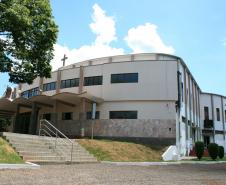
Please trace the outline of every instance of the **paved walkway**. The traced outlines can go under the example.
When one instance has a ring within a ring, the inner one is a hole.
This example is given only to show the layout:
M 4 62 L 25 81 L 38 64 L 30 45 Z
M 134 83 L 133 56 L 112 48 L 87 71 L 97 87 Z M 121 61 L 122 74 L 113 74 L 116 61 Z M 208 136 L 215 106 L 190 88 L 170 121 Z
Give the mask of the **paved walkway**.
M 11 185 L 78 185 L 124 185 L 140 185 L 144 184 L 151 185 L 199 185 L 226 185 L 226 164 L 203 165 L 199 164 L 194 165 L 188 164 L 179 165 L 159 166 L 120 166 L 108 164 L 101 164 L 85 164 L 63 165 L 47 165 L 43 166 L 39 169 L 35 170 L 23 169 L 25 170 L 0 170 L 0 185 Z

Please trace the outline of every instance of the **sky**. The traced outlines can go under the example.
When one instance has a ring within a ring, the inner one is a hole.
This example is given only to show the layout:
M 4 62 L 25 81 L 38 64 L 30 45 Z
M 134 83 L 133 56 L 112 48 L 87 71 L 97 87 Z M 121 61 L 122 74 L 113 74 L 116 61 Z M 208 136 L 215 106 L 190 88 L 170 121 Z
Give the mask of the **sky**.
M 51 63 L 53 71 L 62 66 L 61 59 L 65 53 L 68 58 L 66 61 L 66 65 L 93 58 L 123 54 L 147 52 L 158 52 L 172 54 L 180 57 L 184 60 L 200 87 L 202 91 L 220 94 L 226 96 L 226 0 L 183 0 L 160 0 L 156 1 L 152 0 L 67 0 L 50 0 L 55 21 L 59 28 L 58 38 L 57 42 L 54 46 L 54 58 Z M 0 95 L 2 95 L 7 85 L 11 85 L 8 81 L 8 74 L 0 74 Z

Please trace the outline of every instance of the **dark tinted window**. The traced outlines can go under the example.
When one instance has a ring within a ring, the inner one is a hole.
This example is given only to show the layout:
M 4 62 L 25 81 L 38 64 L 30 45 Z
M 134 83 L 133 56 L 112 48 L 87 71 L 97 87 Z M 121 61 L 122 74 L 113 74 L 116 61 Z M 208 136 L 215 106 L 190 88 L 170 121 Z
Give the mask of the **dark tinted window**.
M 218 108 L 216 108 L 217 117 L 217 121 L 220 121 L 220 109 Z
M 63 113 L 62 114 L 62 120 L 72 120 L 72 112 L 65 112 Z
M 79 85 L 79 78 L 74 78 L 76 79 L 72 79 L 62 80 L 61 83 L 61 90 L 63 88 L 78 87 Z
M 39 94 L 39 88 L 37 87 L 23 92 L 21 93 L 21 97 L 27 98 L 31 98 L 29 97 L 35 96 Z
M 122 74 L 111 74 L 111 83 L 137 83 L 138 81 L 138 73 L 126 73 Z
M 226 109 L 225 112 L 225 120 L 224 120 L 226 123 Z
M 43 114 L 43 119 L 45 119 L 49 121 L 51 120 L 51 114 L 49 113 L 45 114 Z
M 137 111 L 110 111 L 109 114 L 109 118 L 112 119 L 137 119 Z
M 95 76 L 91 77 L 85 77 L 84 80 L 84 85 L 87 86 L 98 85 L 102 85 L 102 78 L 104 77 L 100 76 Z
M 92 118 L 92 112 L 87 112 L 86 115 L 87 120 L 93 119 Z M 98 111 L 96 111 L 95 118 L 95 119 L 99 119 L 100 112 Z
M 50 82 L 52 83 L 43 84 L 43 91 L 49 91 L 57 89 L 56 88 L 56 82 Z
M 204 107 L 204 116 L 205 120 L 209 120 L 209 111 L 208 107 Z

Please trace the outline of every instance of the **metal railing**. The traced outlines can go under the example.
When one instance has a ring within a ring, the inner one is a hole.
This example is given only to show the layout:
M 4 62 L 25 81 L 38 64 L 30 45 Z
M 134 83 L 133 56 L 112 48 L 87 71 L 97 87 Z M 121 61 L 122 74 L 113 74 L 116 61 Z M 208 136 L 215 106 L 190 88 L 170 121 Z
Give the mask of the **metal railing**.
M 51 137 L 53 142 L 54 142 L 54 146 L 57 151 L 57 148 L 61 152 L 67 156 L 67 149 L 66 151 L 64 147 L 62 147 L 62 143 L 63 141 L 63 146 L 67 146 L 71 147 L 69 148 L 71 153 L 70 154 L 70 160 L 72 163 L 73 157 L 73 141 L 71 140 L 66 136 L 59 130 L 48 121 L 44 119 L 43 119 L 41 120 L 40 121 L 39 132 L 39 136 L 46 136 Z

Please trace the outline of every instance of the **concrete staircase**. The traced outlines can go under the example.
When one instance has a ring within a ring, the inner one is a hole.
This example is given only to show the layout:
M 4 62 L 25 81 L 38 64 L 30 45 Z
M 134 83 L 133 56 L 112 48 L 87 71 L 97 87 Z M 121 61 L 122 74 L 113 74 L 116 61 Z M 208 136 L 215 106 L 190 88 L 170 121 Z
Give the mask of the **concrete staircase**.
M 60 138 L 57 139 L 57 148 L 55 148 L 55 145 L 56 139 L 51 137 L 31 135 L 11 133 L 7 132 L 3 132 L 2 135 L 12 146 L 25 161 L 40 163 L 60 163 L 71 162 L 71 157 L 73 163 L 78 163 L 97 162 L 97 159 L 76 142 L 76 140 L 72 140 L 73 142 L 73 148 L 72 157 L 71 154 L 71 147 L 66 144 L 65 145 L 64 139 Z

